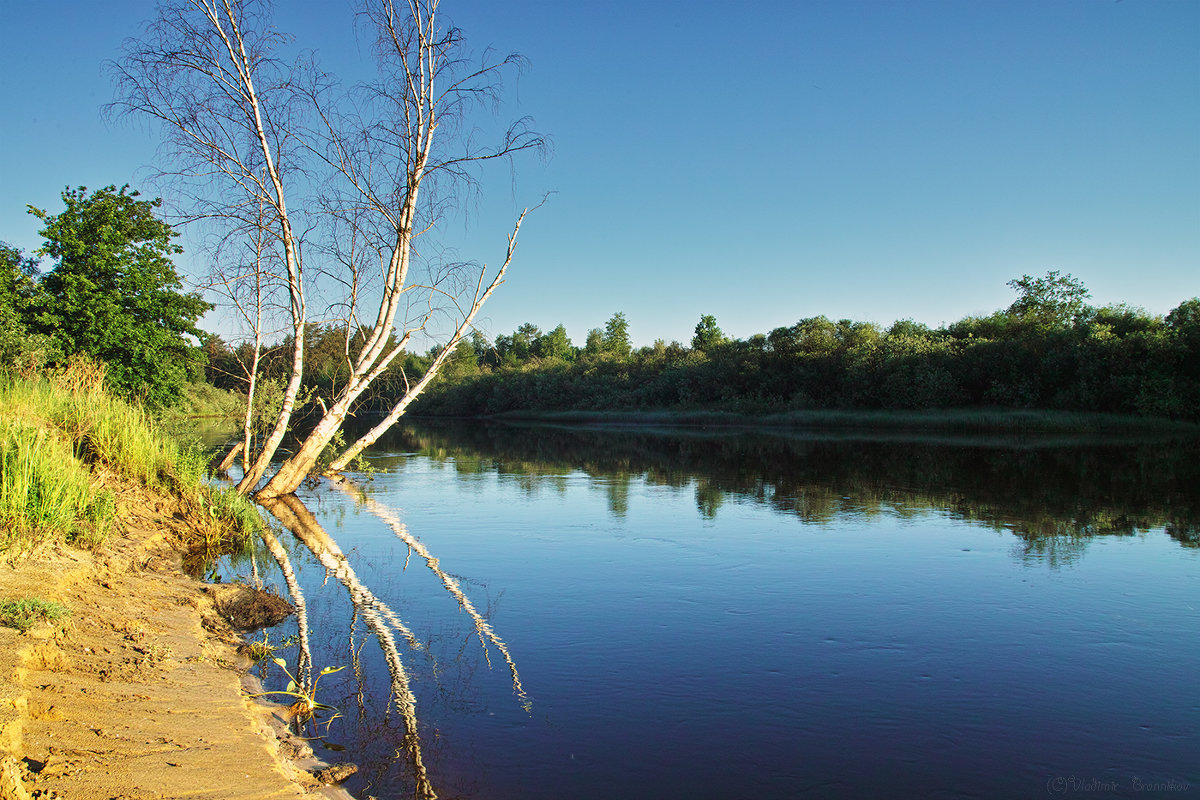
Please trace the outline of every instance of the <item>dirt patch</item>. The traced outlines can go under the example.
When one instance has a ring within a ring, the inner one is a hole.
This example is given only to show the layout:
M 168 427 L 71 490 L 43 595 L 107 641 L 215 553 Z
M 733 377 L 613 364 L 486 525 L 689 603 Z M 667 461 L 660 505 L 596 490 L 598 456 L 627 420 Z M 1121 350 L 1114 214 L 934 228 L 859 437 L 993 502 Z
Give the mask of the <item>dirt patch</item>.
M 335 791 L 321 786 L 308 770 L 322 768 L 301 743 L 278 740 L 285 733 L 273 707 L 249 699 L 242 683 L 248 661 L 237 653 L 241 637 L 218 615 L 214 599 L 180 571 L 180 554 L 189 537 L 188 521 L 174 501 L 107 475 L 118 499 L 118 531 L 97 554 L 62 548 L 38 554 L 14 566 L 0 563 L 0 598 L 34 596 L 63 603 L 71 615 L 56 624 L 43 623 L 24 634 L 0 627 L 0 800 L 39 798 L 262 798 L 304 798 Z M 297 764 L 282 755 L 281 748 L 308 760 Z M 259 599 L 258 606 L 272 606 L 280 614 L 279 604 Z
M 205 587 L 212 598 L 218 612 L 236 631 L 249 632 L 276 625 L 296 611 L 291 603 L 272 592 L 238 583 Z

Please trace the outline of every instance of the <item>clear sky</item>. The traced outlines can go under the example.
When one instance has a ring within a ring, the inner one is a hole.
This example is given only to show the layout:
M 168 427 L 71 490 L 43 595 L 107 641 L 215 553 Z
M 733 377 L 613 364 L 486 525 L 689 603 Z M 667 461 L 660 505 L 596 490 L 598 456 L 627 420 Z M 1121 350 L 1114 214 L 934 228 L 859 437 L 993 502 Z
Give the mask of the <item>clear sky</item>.
M 469 226 L 455 225 L 446 235 L 464 256 L 495 263 L 518 209 L 552 190 L 551 200 L 526 222 L 511 277 L 486 310 L 484 324 L 493 337 L 529 320 L 546 330 L 562 321 L 577 345 L 617 309 L 626 312 L 635 344 L 689 338 L 700 314 L 714 314 L 727 333 L 741 338 L 817 314 L 887 324 L 906 316 L 933 325 L 1008 306 L 1010 278 L 1058 269 L 1084 280 L 1097 304 L 1124 302 L 1161 314 L 1200 291 L 1200 0 L 1007 0 L 723 2 L 660 0 L 444 0 L 444 7 L 474 44 L 524 53 L 531 67 L 513 88 L 510 115 L 531 115 L 554 142 L 553 157 L 491 172 Z M 151 2 L 0 2 L 6 40 L 0 50 L 0 239 L 29 251 L 39 245 L 37 221 L 25 213 L 26 202 L 56 211 L 65 185 L 131 184 L 154 196 L 143 168 L 155 159 L 155 140 L 143 127 L 105 124 L 98 109 L 113 96 L 102 65 L 154 10 Z M 345 77 L 363 59 L 344 0 L 280 2 L 276 23 Z M 186 256 L 180 267 L 199 273 L 206 265 Z

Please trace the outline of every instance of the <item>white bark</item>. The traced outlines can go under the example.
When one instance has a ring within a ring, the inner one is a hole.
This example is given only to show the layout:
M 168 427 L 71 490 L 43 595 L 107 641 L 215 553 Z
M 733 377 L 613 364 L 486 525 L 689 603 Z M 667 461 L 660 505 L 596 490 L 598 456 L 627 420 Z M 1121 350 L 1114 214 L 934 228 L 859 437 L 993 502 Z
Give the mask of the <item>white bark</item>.
M 258 492 L 263 499 L 289 494 L 313 471 L 325 447 L 341 428 L 358 398 L 383 374 L 418 333 L 427 334 L 433 321 L 450 314 L 455 328 L 433 365 L 399 400 L 386 420 L 337 460 L 342 466 L 390 426 L 434 377 L 512 263 L 515 229 L 503 267 L 494 276 L 481 269 L 473 294 L 446 285 L 444 275 L 423 283 L 412 279 L 416 239 L 437 225 L 443 208 L 429 197 L 430 177 L 441 176 L 448 185 L 472 185 L 472 164 L 544 147 L 544 140 L 517 121 L 494 147 L 481 150 L 472 143 L 466 113 L 474 104 L 499 98 L 499 74 L 520 62 L 515 56 L 470 66 L 463 57 L 462 31 L 440 22 L 440 0 L 363 0 L 361 14 L 374 28 L 382 78 L 339 104 L 328 102 L 329 91 L 317 69 L 310 87 L 301 88 L 284 70 L 263 90 L 262 71 L 281 70 L 270 48 L 281 39 L 255 11 L 265 6 L 255 0 L 166 0 L 144 42 L 131 43 L 117 74 L 126 91 L 123 109 L 148 113 L 165 124 L 176 152 L 221 180 L 223 202 L 209 201 L 207 217 L 226 217 L 269 235 L 282 253 L 281 285 L 287 291 L 292 345 L 290 372 L 279 413 L 269 434 L 258 444 L 243 430 L 247 451 L 239 493 L 256 490 L 287 432 L 303 381 L 307 302 L 300 240 L 289 210 L 289 172 L 282 167 L 291 155 L 304 154 L 310 174 L 321 166 L 334 180 L 320 189 L 322 215 L 306 214 L 334 227 L 322 235 L 336 243 L 342 227 L 349 226 L 352 245 L 346 270 L 331 277 L 351 288 L 345 314 L 349 379 L 335 394 L 313 431 Z M 348 348 L 360 296 L 361 258 L 379 258 L 379 306 L 356 354 Z M 298 124 L 289 116 L 302 101 L 320 123 L 317 130 Z M 250 403 L 256 388 L 257 356 L 249 375 Z M 261 209 L 256 226 L 247 218 L 254 203 Z M 399 317 L 405 308 L 424 308 L 414 316 Z M 264 225 L 262 207 L 271 211 Z

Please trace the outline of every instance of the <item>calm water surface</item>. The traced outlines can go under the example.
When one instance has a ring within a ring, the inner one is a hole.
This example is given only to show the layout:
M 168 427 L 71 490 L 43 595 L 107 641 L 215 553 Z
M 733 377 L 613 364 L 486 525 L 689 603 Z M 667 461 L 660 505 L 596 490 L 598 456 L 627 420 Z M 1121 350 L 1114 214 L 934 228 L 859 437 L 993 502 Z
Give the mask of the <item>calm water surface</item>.
M 278 562 L 295 571 L 313 667 L 348 667 L 321 679 L 318 699 L 341 710 L 326 739 L 347 750 L 324 754 L 363 767 L 346 785 L 360 797 L 552 798 L 1031 797 L 1064 794 L 1143 797 L 1200 795 L 1200 495 L 1196 443 L 1086 443 L 1057 440 L 821 440 L 737 432 L 630 431 L 445 424 L 404 427 L 370 454 L 376 476 L 350 475 L 364 493 L 324 486 L 301 494 L 302 506 L 274 509 L 282 521 L 275 556 L 262 546 L 253 559 L 264 579 L 288 593 Z M 294 671 L 303 656 L 297 639 L 279 652 Z M 223 564 L 227 577 L 251 574 L 248 558 Z M 295 617 L 269 634 L 276 643 L 299 632 Z M 287 682 L 277 668 L 266 675 L 271 689 Z

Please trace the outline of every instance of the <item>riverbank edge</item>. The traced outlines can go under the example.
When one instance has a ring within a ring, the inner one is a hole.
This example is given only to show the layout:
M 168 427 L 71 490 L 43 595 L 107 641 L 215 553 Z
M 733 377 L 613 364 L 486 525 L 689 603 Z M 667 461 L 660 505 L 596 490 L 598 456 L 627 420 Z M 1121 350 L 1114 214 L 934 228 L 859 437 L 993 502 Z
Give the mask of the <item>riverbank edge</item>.
M 1157 417 L 1146 417 L 1089 412 L 991 409 L 943 409 L 923 411 L 881 410 L 803 410 L 755 414 L 716 410 L 669 410 L 606 411 L 586 410 L 547 411 L 510 411 L 479 418 L 505 422 L 531 422 L 561 424 L 668 427 L 745 428 L 844 432 L 849 431 L 1015 434 L 1045 433 L 1116 434 L 1174 434 L 1200 437 L 1200 424 Z M 421 420 L 436 420 L 440 417 L 413 415 Z
M 312 772 L 330 765 L 314 757 L 310 748 L 287 731 L 285 707 L 249 696 L 260 688 L 243 651 L 245 639 L 218 616 L 207 585 L 183 573 L 182 558 L 202 526 L 189 505 L 166 493 L 107 474 L 104 479 L 118 494 L 118 525 L 106 543 L 92 552 L 59 544 L 0 565 L 0 598 L 30 593 L 63 603 L 71 614 L 62 624 L 42 624 L 24 633 L 0 626 L 0 800 L 27 800 L 38 797 L 91 796 L 76 785 L 56 783 L 49 766 L 60 757 L 72 727 L 84 726 L 97 732 L 116 724 L 115 706 L 125 701 L 104 702 L 104 692 L 88 694 L 84 719 L 65 718 L 46 697 L 38 697 L 47 673 L 86 673 L 88 657 L 94 653 L 150 652 L 157 642 L 169 642 L 177 658 L 140 658 L 159 668 L 140 690 L 149 701 L 166 668 L 188 672 L 169 693 L 173 700 L 183 697 L 183 708 L 219 709 L 215 734 L 206 727 L 205 757 L 180 775 L 177 792 L 156 790 L 157 797 L 354 798 L 342 788 L 319 783 Z M 107 756 L 83 771 L 130 773 L 122 758 L 134 763 L 147 755 L 134 736 L 116 736 L 105 742 Z M 178 614 L 136 614 L 134 622 L 111 614 L 111 606 L 93 602 L 94 595 L 107 593 L 110 604 L 113 586 L 119 584 L 121 598 L 151 606 L 169 603 Z M 180 743 L 195 735 L 195 717 L 169 709 L 155 719 L 155 734 Z M 251 780 L 222 786 L 222 766 L 234 763 L 254 772 Z M 152 632 L 151 650 L 131 644 L 129 630 L 143 627 Z M 48 727 L 42 734 L 59 738 L 60 748 L 39 746 L 35 729 Z M 191 673 L 200 665 L 210 672 L 210 680 L 194 680 Z M 52 764 L 70 776 L 69 762 Z M 101 688 L 112 678 L 101 674 L 97 680 Z

